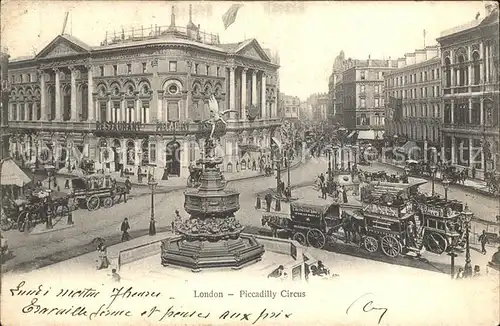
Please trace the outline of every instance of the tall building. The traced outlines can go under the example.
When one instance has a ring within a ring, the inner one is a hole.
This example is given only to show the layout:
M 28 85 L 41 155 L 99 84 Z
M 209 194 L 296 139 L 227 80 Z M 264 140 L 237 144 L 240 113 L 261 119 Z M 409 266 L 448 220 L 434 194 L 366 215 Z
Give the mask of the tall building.
M 346 67 L 346 63 L 345 55 L 342 50 L 335 59 L 332 69 L 332 74 L 330 75 L 328 88 L 329 90 L 330 105 L 329 107 L 328 118 L 330 122 L 339 121 L 343 121 L 342 93 L 342 74 Z
M 200 26 L 193 23 L 190 10 L 189 21 L 186 27 L 176 26 L 173 7 L 169 26 L 107 32 L 105 40 L 98 46 L 91 46 L 71 35 L 59 35 L 34 57 L 13 60 L 9 65 L 9 79 L 13 85 L 9 103 L 9 112 L 16 135 L 11 138 L 11 152 L 25 152 L 30 148 L 40 153 L 42 157 L 51 156 L 63 162 L 74 158 L 78 153 L 96 162 L 96 167 L 109 171 L 123 170 L 127 173 L 136 174 L 139 167 L 156 167 L 154 174 L 180 176 L 187 174 L 189 164 L 202 156 L 198 148 L 203 148 L 204 139 L 200 138 L 200 132 L 208 127 L 201 122 L 209 117 L 209 98 L 213 94 L 221 110 L 237 110 L 227 116 L 227 134 L 221 138 L 221 145 L 224 149 L 224 169 L 228 172 L 234 171 L 233 167 L 241 155 L 238 145 L 252 145 L 268 149 L 273 131 L 279 126 L 280 120 L 277 114 L 278 88 L 278 63 L 254 39 L 228 44 L 221 43 L 217 35 L 201 32 Z M 63 148 L 71 148 L 68 155 Z
M 8 150 L 9 148 L 9 141 L 10 135 L 8 129 L 8 114 L 9 92 L 10 85 L 8 79 L 8 73 L 9 55 L 6 49 L 1 48 L 0 51 L 0 80 L 1 90 L 0 113 L 0 160 L 1 160 L 9 156 Z
M 281 113 L 282 111 L 282 116 L 283 118 L 294 122 L 299 120 L 300 116 L 299 117 L 300 111 L 300 105 L 301 103 L 299 97 L 295 96 L 287 95 L 283 93 L 280 93 L 280 105 L 282 106 Z
M 499 114 L 499 12 L 497 3 L 486 4 L 485 16 L 443 32 L 437 40 L 441 47 L 441 62 L 443 74 L 443 120 L 442 139 L 445 149 L 445 159 L 458 166 L 470 168 L 474 165 L 480 177 L 486 172 L 494 170 L 499 171 Z
M 382 140 L 385 122 L 384 85 L 384 75 L 397 67 L 397 60 L 379 60 L 371 59 L 369 55 L 368 60 L 354 60 L 348 59 L 342 74 L 342 98 L 343 124 L 346 128 L 357 131 L 357 139 L 366 141 L 375 140 Z
M 413 158 L 425 158 L 424 154 L 430 148 L 434 148 L 434 153 L 438 154 L 440 150 L 441 106 L 441 77 L 440 72 L 441 60 L 438 46 L 428 46 L 413 53 L 408 53 L 397 61 L 397 68 L 384 74 L 385 87 L 384 92 L 386 111 L 385 130 L 386 136 L 405 141 L 407 145 L 401 147 Z M 417 146 L 421 150 L 416 150 Z M 426 157 L 430 159 L 431 155 Z
M 329 93 L 316 93 L 309 96 L 306 102 L 309 106 L 308 108 L 310 111 L 312 121 L 322 122 L 326 121 L 328 116 L 328 110 L 330 103 Z

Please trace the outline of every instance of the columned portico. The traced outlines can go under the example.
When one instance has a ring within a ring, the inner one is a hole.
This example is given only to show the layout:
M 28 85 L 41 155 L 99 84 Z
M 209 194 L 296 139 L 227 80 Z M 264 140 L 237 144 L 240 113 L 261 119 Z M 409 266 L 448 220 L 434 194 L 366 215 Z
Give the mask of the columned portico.
M 71 76 L 71 117 L 70 121 L 78 121 L 77 108 L 77 95 L 76 78 L 76 74 L 77 72 L 75 67 L 74 66 L 70 66 L 69 68 Z
M 58 121 L 62 120 L 61 103 L 60 81 L 60 71 L 58 68 L 54 68 L 53 70 L 55 74 L 55 117 L 52 117 L 52 119 Z

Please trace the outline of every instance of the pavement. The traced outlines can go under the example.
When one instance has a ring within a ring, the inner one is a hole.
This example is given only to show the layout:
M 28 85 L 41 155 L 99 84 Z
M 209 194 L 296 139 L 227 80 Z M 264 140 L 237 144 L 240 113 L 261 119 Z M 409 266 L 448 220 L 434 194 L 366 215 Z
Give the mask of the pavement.
M 78 210 L 73 212 L 73 220 L 76 226 L 44 234 L 27 235 L 16 230 L 1 233 L 8 239 L 9 246 L 15 256 L 2 264 L 2 271 L 31 270 L 83 254 L 95 251 L 95 245 L 90 244 L 92 240 L 97 237 L 105 238 L 107 243 L 119 242 L 121 236 L 120 225 L 123 219 L 127 217 L 131 226 L 131 234 L 133 238 L 147 235 L 151 208 L 150 196 L 141 195 L 132 198 L 126 203 L 120 203 L 108 209 L 100 209 L 92 212 L 85 210 Z M 240 211 L 235 215 L 241 224 L 246 226 L 246 233 L 251 229 L 257 232 L 261 227 L 261 213 L 256 213 L 255 207 L 256 201 L 256 194 L 270 188 L 275 187 L 276 181 L 274 177 L 257 177 L 246 180 L 228 180 L 228 187 L 236 189 L 240 192 Z M 182 208 L 184 201 L 183 189 L 155 194 L 154 206 L 158 232 L 168 231 L 176 209 L 180 209 L 181 215 L 187 215 Z M 469 189 L 451 186 L 448 194 L 449 198 L 467 201 L 471 210 L 479 217 L 494 221 L 494 217 L 498 214 L 498 201 L 492 198 L 473 193 Z M 296 167 L 291 174 L 291 185 L 302 187 L 308 184 L 312 185 L 319 174 L 327 169 L 327 161 L 313 159 Z M 378 164 L 362 168 L 369 171 L 385 170 L 391 173 L 397 169 Z M 292 196 L 301 197 L 302 190 L 295 188 L 292 192 Z M 494 226 L 478 225 L 474 232 L 478 233 L 483 229 Z M 430 183 L 420 186 L 425 191 L 430 193 Z M 311 193 L 318 200 L 319 193 L 310 187 Z M 436 192 L 443 194 L 443 188 L 436 185 Z M 282 204 L 282 211 L 289 205 Z M 286 178 L 285 171 L 281 178 Z

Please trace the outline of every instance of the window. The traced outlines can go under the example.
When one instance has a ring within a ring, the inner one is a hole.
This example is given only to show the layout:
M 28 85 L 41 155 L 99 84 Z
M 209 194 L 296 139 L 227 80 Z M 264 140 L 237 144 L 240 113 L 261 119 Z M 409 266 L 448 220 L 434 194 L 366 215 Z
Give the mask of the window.
M 31 73 L 28 73 L 27 77 L 28 75 L 28 82 L 30 82 L 31 83 L 32 81 L 32 77 Z
M 19 75 L 19 82 L 22 83 L 23 83 L 23 75 L 21 75 L 23 74 Z
M 375 100 L 375 108 L 378 108 L 379 106 L 379 100 L 377 97 Z
M 144 62 L 142 64 L 142 73 L 146 73 L 147 71 L 147 64 L 148 63 Z
M 440 70 L 438 69 L 436 69 L 436 78 L 439 79 L 440 78 L 439 73 L 440 75 Z
M 179 121 L 179 103 L 177 102 L 168 102 L 167 107 L 167 117 L 168 121 Z
M 404 90 L 404 94 L 403 98 L 406 99 L 407 97 L 407 90 Z
M 380 98 L 380 106 L 383 107 L 384 105 L 384 98 Z
M 364 98 L 362 99 L 360 99 L 360 106 L 361 108 L 365 108 L 366 106 L 366 102 Z
M 423 78 L 423 72 L 420 72 L 420 81 L 421 83 L 424 79 Z
M 173 95 L 178 93 L 179 90 L 177 85 L 175 84 L 171 84 L 168 88 L 168 92 Z
M 198 65 L 197 62 L 194 66 L 194 74 L 198 74 L 199 63 Z
M 100 70 L 100 76 L 104 76 L 104 66 L 100 66 L 99 68 Z
M 360 93 L 365 93 L 365 85 L 360 85 Z
M 153 144 L 149 144 L 149 162 L 152 163 L 156 163 L 156 144 L 152 143 Z
M 360 71 L 360 79 L 363 80 L 365 79 L 365 71 Z
M 206 75 L 210 75 L 210 66 L 208 65 L 206 65 Z
M 379 85 L 375 85 L 375 94 L 379 94 L 380 92 L 380 86 Z
M 427 81 L 427 71 L 425 71 L 424 74 L 424 81 Z
M 216 76 L 219 77 L 220 77 L 220 67 L 216 67 Z
M 404 76 L 404 80 L 405 86 L 408 82 L 408 79 L 406 75 Z
M 117 74 L 117 65 L 113 65 L 113 75 L 116 76 Z
M 169 71 L 172 72 L 177 72 L 177 61 L 169 61 Z
M 378 79 L 383 79 L 383 72 L 379 72 L 378 75 L 379 76 Z
M 439 97 L 440 95 L 440 87 L 438 86 L 436 86 L 436 96 Z
M 131 74 L 132 72 L 132 64 L 127 64 L 127 74 Z

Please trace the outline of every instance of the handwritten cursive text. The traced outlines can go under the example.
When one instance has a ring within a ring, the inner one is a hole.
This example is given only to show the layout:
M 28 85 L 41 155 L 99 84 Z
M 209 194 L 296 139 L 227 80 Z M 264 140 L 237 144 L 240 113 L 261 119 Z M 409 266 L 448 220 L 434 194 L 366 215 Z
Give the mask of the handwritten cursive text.
M 362 311 L 366 313 L 373 311 L 378 311 L 381 313 L 378 320 L 378 324 L 380 324 L 382 320 L 382 319 L 389 309 L 381 307 L 376 307 L 373 300 L 369 300 L 369 296 L 373 296 L 373 293 L 365 293 L 352 302 L 346 310 L 346 315 L 348 315 L 351 309 L 352 308 L 357 306 L 362 308 Z

